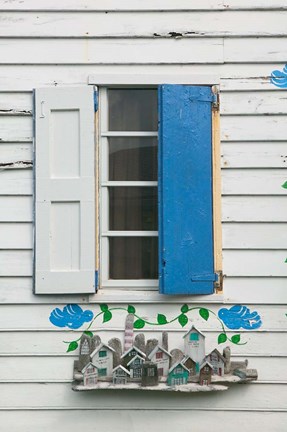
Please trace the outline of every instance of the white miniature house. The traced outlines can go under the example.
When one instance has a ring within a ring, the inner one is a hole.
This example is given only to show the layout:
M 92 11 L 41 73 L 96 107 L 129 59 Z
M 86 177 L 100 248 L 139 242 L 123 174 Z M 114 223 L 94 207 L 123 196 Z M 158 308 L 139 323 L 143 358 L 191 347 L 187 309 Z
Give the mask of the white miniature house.
M 142 366 L 144 362 L 144 358 L 139 355 L 136 355 L 131 358 L 131 359 L 127 364 L 127 368 L 129 369 L 131 378 L 132 378 L 135 380 L 141 380 L 142 374 Z
M 193 326 L 191 326 L 190 330 L 183 336 L 184 338 L 184 351 L 185 355 L 190 357 L 190 358 L 196 362 L 197 367 L 197 371 L 199 370 L 199 366 L 203 361 L 205 357 L 205 337 L 203 333 L 202 333 L 197 329 Z
M 82 369 L 83 379 L 83 385 L 88 387 L 92 387 L 96 385 L 97 383 L 98 374 L 98 370 L 96 366 L 91 362 L 90 362 Z
M 98 368 L 98 377 L 110 377 L 112 376 L 113 366 L 113 356 L 114 350 L 110 347 L 108 345 L 101 343 L 91 354 L 91 360 L 94 365 Z

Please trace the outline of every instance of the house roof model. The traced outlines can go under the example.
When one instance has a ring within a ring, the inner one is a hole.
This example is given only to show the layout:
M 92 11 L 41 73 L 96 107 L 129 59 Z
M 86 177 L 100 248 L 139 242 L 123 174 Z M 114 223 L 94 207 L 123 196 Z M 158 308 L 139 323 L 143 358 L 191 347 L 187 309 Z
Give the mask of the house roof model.
M 212 353 L 216 353 L 221 359 L 225 364 L 226 360 L 224 356 L 215 348 L 216 349 L 213 349 L 210 353 L 206 355 L 206 358 L 212 354 Z
M 133 357 L 132 358 L 127 364 L 127 366 L 129 366 L 138 358 L 142 360 L 143 361 L 144 361 L 143 357 L 139 355 L 137 355 Z
M 86 364 L 81 371 L 84 375 L 85 372 L 88 368 L 89 367 L 91 366 L 97 369 L 98 369 L 96 365 L 95 365 L 91 362 L 90 362 Z
M 120 365 L 116 366 L 113 370 L 113 373 L 119 369 L 123 370 L 124 372 L 130 376 L 130 371 L 127 370 L 124 366 Z
M 160 350 L 161 351 L 168 355 L 171 358 L 172 357 L 170 353 L 161 346 L 159 345 L 157 345 L 151 352 L 148 357 L 150 360 L 156 352 Z
M 169 372 L 170 374 L 176 367 L 180 366 L 186 370 L 188 373 L 189 371 L 189 370 L 186 366 L 181 363 L 183 362 L 178 362 L 176 363 L 170 367 Z
M 205 363 L 204 361 L 200 367 L 200 371 L 203 367 L 208 366 L 213 370 L 214 368 L 209 362 L 205 361 Z
M 184 338 L 193 330 L 194 330 L 198 333 L 205 338 L 205 335 L 200 331 L 193 325 L 192 325 L 189 330 L 189 331 L 184 334 L 183 337 Z
M 102 348 L 107 348 L 105 349 L 112 351 L 110 352 L 115 352 L 115 350 L 108 345 L 107 345 L 103 343 L 100 344 L 100 345 L 96 347 L 94 351 L 91 353 L 91 357 L 92 357 L 99 352 Z
M 133 350 L 137 351 L 137 352 L 140 356 L 145 358 L 146 356 L 146 354 L 144 353 L 135 346 L 134 345 L 127 350 L 127 351 L 122 354 L 121 358 L 123 358 L 127 355 Z

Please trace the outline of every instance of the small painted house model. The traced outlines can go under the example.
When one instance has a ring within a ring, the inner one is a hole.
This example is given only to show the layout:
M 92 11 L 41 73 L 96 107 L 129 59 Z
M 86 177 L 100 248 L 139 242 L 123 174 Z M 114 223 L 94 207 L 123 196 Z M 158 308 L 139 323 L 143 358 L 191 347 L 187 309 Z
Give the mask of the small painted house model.
M 113 369 L 112 378 L 113 376 L 113 384 L 118 384 L 116 385 L 123 384 L 127 384 L 128 379 L 130 376 L 130 372 L 125 368 L 121 365 L 118 365 L 117 367 Z
M 149 354 L 148 359 L 154 363 L 156 363 L 158 368 L 158 373 L 159 377 L 163 376 L 167 376 L 169 371 L 171 356 L 168 351 L 167 351 L 162 347 L 159 345 L 153 349 L 153 351 Z
M 133 357 L 132 357 L 128 364 L 127 365 L 128 370 L 130 371 L 130 375 L 131 379 L 140 381 L 142 376 L 142 368 L 144 361 L 144 360 L 141 356 L 137 355 Z
M 108 377 L 112 377 L 113 365 L 113 357 L 114 349 L 109 346 L 105 344 L 101 343 L 91 354 L 91 360 L 94 365 L 98 368 L 98 376 L 99 378 Z
M 144 386 L 154 386 L 158 385 L 158 371 L 157 364 L 148 361 L 144 363 L 143 362 L 142 374 L 142 378 L 141 385 Z
M 146 358 L 146 354 L 133 345 L 132 347 L 121 356 L 123 366 L 127 367 L 127 365 L 133 357 L 137 356 L 137 355 L 143 358 L 144 359 Z
M 213 372 L 213 367 L 210 363 L 206 362 L 205 362 L 201 365 L 200 369 L 199 384 L 202 385 L 210 385 Z
M 216 375 L 222 376 L 224 375 L 224 371 L 225 359 L 223 355 L 216 349 L 215 348 L 212 352 L 205 357 L 206 362 L 210 363 L 213 367 L 213 373 Z
M 184 338 L 184 351 L 185 355 L 191 357 L 196 363 L 197 369 L 197 373 L 199 370 L 199 365 L 204 361 L 205 357 L 205 337 L 203 333 L 202 333 L 193 326 L 191 326 L 190 330 L 183 336 Z
M 196 366 L 196 362 L 189 356 L 185 356 L 182 360 L 181 362 L 189 371 L 189 376 L 193 376 L 197 374 Z
M 179 363 L 175 363 L 169 370 L 168 376 L 167 383 L 169 386 L 182 385 L 187 384 L 188 379 L 189 375 L 189 372 L 186 366 L 184 366 L 180 361 Z
M 90 362 L 82 369 L 83 379 L 83 385 L 88 387 L 92 387 L 96 385 L 97 384 L 98 372 L 97 367 L 91 362 Z

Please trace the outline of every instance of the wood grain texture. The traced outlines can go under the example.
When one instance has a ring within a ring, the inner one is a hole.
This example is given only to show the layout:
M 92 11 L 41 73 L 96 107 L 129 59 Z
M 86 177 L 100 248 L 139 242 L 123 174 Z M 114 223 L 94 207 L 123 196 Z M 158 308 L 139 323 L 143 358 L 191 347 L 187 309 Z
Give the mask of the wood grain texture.
M 112 38 L 169 38 L 176 34 L 180 37 L 209 37 L 258 36 L 282 36 L 287 34 L 286 25 L 285 26 L 287 13 L 283 11 L 251 11 L 247 14 L 243 11 L 231 11 L 226 7 L 226 12 L 204 11 L 181 12 L 179 8 L 176 12 L 167 13 L 162 11 L 147 12 L 143 13 L 138 11 L 116 13 L 94 12 L 84 13 L 83 11 L 70 13 L 64 12 L 28 12 L 24 14 L 20 12 L 2 12 L 0 20 L 1 26 L 0 37 L 48 37 L 53 38 L 57 37 Z
M 25 432 L 37 432 L 46 428 L 51 429 L 55 432 L 77 432 L 79 427 L 79 418 L 81 418 L 81 427 L 87 432 L 94 432 L 95 417 L 99 429 L 116 430 L 119 432 L 126 432 L 127 424 L 131 431 L 135 423 L 137 432 L 145 432 L 147 429 L 152 430 L 157 430 L 161 427 L 163 422 L 162 417 L 156 409 L 150 410 L 148 416 L 145 410 L 129 411 L 125 411 L 121 409 L 103 410 L 100 414 L 96 406 L 95 408 L 84 412 L 79 409 L 75 410 L 62 411 L 57 409 L 49 409 L 49 411 L 18 411 L 16 408 L 11 411 L 4 411 L 0 412 L 0 421 L 7 426 L 11 432 L 18 432 L 19 428 L 15 424 L 21 424 L 21 430 Z M 190 424 L 196 424 L 196 432 L 206 432 L 206 420 L 208 416 L 212 416 L 212 427 L 214 432 L 222 432 L 222 423 L 227 422 L 234 427 L 238 424 L 237 418 L 240 417 L 240 426 L 247 431 L 256 430 L 259 424 L 261 432 L 282 432 L 286 424 L 287 416 L 286 411 L 279 412 L 268 410 L 268 412 L 255 412 L 253 409 L 244 411 L 240 410 L 214 410 L 211 408 L 204 410 L 196 411 L 191 408 L 187 411 L 176 409 L 164 412 L 165 424 L 165 428 L 166 432 L 171 432 L 178 428 L 183 432 L 190 432 Z
M 184 39 L 179 41 L 173 39 L 153 40 L 152 45 L 153 49 L 150 49 L 150 45 L 149 40 L 141 39 L 102 40 L 60 39 L 21 39 L 17 40 L 5 38 L 1 40 L 1 48 L 2 64 L 96 64 L 168 64 L 173 63 L 177 64 L 184 63 L 223 63 L 223 41 L 220 37 L 210 40 L 193 39 L 189 40 Z M 172 59 L 170 55 L 171 50 L 173 53 Z

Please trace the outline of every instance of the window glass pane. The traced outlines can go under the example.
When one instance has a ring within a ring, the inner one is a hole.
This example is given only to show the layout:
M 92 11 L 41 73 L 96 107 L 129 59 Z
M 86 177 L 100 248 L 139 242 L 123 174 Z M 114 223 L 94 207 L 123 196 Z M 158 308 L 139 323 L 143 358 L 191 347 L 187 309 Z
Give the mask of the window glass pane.
M 109 120 L 109 131 L 157 131 L 157 89 L 109 89 L 108 92 Z
M 110 273 L 109 275 L 110 279 L 158 279 L 158 241 L 157 237 L 115 237 L 109 239 L 110 251 L 110 261 L 109 265 Z
M 109 138 L 109 180 L 116 181 L 132 181 L 130 180 L 142 181 L 157 180 L 157 138 Z
M 156 231 L 158 226 L 157 217 L 157 187 L 109 187 L 109 230 L 145 230 Z

